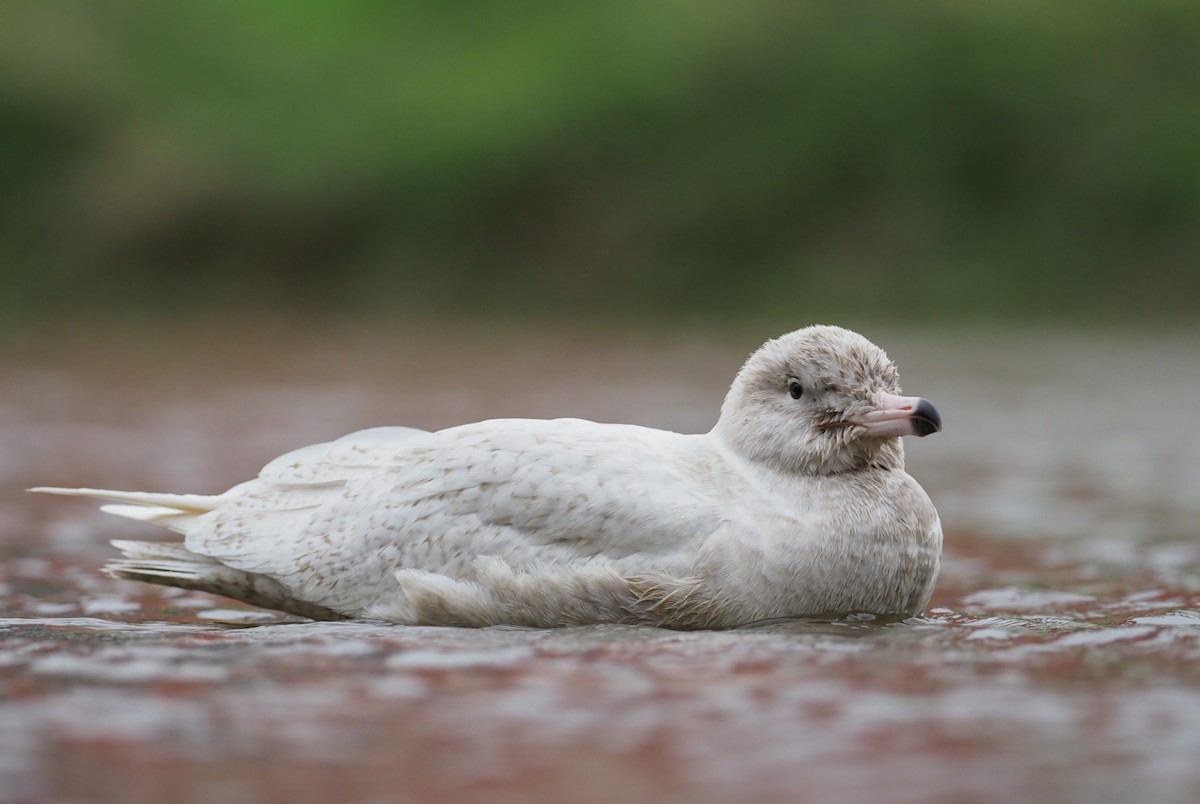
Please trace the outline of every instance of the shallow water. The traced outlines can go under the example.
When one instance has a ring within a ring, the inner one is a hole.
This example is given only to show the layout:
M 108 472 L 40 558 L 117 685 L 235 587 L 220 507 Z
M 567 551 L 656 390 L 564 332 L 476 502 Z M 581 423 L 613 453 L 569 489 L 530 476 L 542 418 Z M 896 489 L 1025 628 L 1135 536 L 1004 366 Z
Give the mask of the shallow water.
M 7 359 L 0 389 L 0 691 L 0 800 L 243 801 L 282 800 L 675 801 L 1200 801 L 1200 429 L 1189 426 L 1200 387 L 1200 335 L 1121 337 L 1039 332 L 1017 337 L 871 332 L 900 363 L 906 390 L 933 398 L 947 420 L 945 433 L 909 444 L 909 466 L 943 513 L 947 544 L 943 573 L 928 615 L 901 624 L 777 622 L 731 632 L 686 633 L 612 626 L 556 630 L 399 628 L 366 623 L 307 623 L 210 596 L 104 579 L 95 570 L 110 553 L 106 539 L 148 533 L 78 502 L 20 494 L 17 489 L 40 483 L 216 492 L 287 449 L 381 422 L 436 427 L 485 417 L 574 415 L 693 431 L 710 427 L 727 383 L 751 346 L 571 336 L 435 337 L 267 336 L 218 343 L 201 336 L 164 346 L 117 344 L 134 352 L 118 362 L 114 343 L 76 342 Z

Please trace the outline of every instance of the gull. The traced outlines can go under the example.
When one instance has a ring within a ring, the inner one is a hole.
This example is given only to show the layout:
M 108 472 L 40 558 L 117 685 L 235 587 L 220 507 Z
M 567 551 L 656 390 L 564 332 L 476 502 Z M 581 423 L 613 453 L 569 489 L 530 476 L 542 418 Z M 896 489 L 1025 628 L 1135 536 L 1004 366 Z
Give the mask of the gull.
M 631 623 L 678 629 L 723 629 L 779 618 L 837 618 L 859 613 L 902 618 L 920 613 L 929 601 L 938 571 L 942 540 L 940 518 L 926 493 L 904 469 L 903 435 L 925 436 L 941 429 L 941 417 L 929 400 L 901 395 L 897 368 L 880 347 L 848 329 L 817 324 L 770 340 L 749 357 L 734 379 L 712 431 L 697 435 L 575 419 L 496 419 L 429 432 L 405 427 L 372 428 L 288 453 L 268 463 L 256 477 L 215 496 L 40 487 L 31 491 L 102 498 L 104 512 L 170 528 L 184 539 L 167 542 L 113 540 L 124 556 L 104 567 L 109 576 L 209 592 L 312 619 L 365 619 L 412 625 L 553 627 L 600 623 Z

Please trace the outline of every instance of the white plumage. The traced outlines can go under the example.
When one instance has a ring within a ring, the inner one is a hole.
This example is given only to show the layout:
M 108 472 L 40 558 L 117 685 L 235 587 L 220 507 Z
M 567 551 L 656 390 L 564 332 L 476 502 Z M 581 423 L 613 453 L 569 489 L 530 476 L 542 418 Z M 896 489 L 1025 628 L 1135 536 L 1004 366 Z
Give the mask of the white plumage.
M 917 613 L 928 603 L 942 547 L 940 523 L 930 500 L 903 468 L 902 434 L 924 435 L 941 428 L 938 413 L 926 400 L 898 396 L 897 371 L 882 350 L 852 331 L 818 325 L 770 341 L 751 356 L 734 381 L 713 432 L 695 435 L 579 420 L 490 420 L 431 433 L 404 427 L 375 428 L 288 453 L 267 464 L 256 478 L 214 496 L 45 488 L 34 490 L 102 498 L 108 513 L 165 526 L 185 536 L 181 543 L 113 542 L 125 554 L 105 568 L 113 576 L 208 591 L 317 619 L 370 618 L 410 624 L 555 626 L 599 622 L 634 622 L 680 628 L 723 628 L 774 617 Z

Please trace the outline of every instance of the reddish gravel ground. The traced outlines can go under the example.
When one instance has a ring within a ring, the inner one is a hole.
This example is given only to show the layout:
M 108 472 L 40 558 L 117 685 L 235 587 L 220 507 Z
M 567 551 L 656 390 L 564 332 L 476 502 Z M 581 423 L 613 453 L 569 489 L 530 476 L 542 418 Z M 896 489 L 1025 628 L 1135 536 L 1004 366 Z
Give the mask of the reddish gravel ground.
M 946 432 L 909 445 L 909 466 L 943 512 L 947 541 L 942 579 L 927 616 L 902 623 L 774 623 L 732 632 L 683 633 L 631 627 L 465 630 L 303 622 L 207 595 L 107 580 L 98 574 L 111 538 L 154 533 L 97 513 L 84 502 L 24 495 L 19 489 L 41 483 L 212 492 L 237 482 L 289 448 L 381 423 L 436 427 L 487 417 L 572 415 L 693 431 L 710 427 L 729 379 L 760 334 L 741 339 L 475 330 L 361 333 L 349 327 L 292 331 L 283 326 L 242 331 L 235 326 L 162 334 L 106 330 L 7 349 L 0 366 L 0 801 L 236 802 L 821 801 L 856 802 L 1191 802 L 1200 797 L 1200 428 L 1188 427 L 1200 389 L 1197 334 L 1166 336 L 868 332 L 900 362 L 906 390 L 933 398 L 946 418 Z

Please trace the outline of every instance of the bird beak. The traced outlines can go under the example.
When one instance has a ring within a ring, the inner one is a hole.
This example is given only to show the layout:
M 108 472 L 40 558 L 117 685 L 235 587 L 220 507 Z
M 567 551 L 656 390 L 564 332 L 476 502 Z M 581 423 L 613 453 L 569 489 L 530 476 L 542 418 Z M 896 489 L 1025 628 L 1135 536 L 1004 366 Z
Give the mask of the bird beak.
M 853 418 L 848 422 L 862 426 L 865 430 L 864 435 L 875 437 L 890 437 L 910 435 L 922 437 L 941 430 L 942 422 L 940 414 L 931 402 L 919 397 L 905 397 L 884 393 L 879 398 L 879 403 L 875 408 Z

